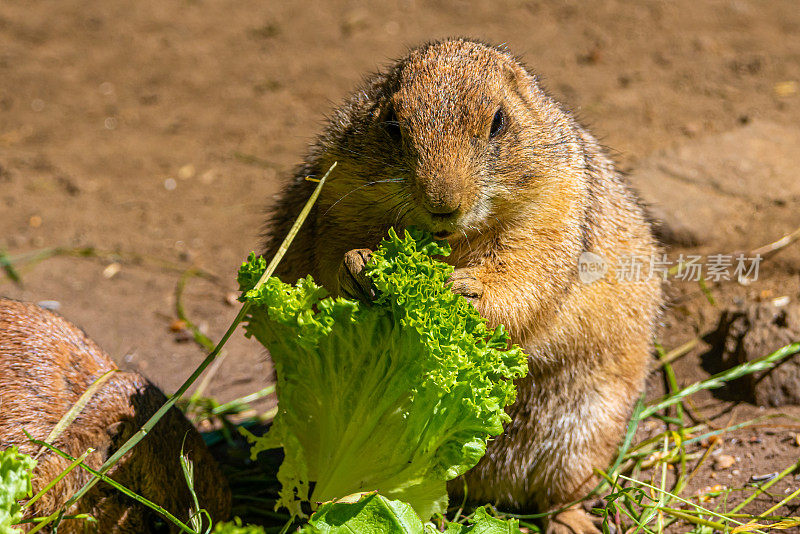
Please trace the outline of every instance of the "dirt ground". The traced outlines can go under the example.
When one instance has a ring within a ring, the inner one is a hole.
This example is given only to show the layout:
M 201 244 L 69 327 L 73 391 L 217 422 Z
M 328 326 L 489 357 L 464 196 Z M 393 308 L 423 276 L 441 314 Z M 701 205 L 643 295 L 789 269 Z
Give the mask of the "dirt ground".
M 463 35 L 506 44 L 541 76 L 547 88 L 594 131 L 635 184 L 657 184 L 648 201 L 659 203 L 656 171 L 680 158 L 689 165 L 713 165 L 720 157 L 739 158 L 739 139 L 760 135 L 763 147 L 749 156 L 760 169 L 776 130 L 784 139 L 796 139 L 800 117 L 800 12 L 795 1 L 535 1 L 259 2 L 226 0 L 29 2 L 6 0 L 0 3 L 0 248 L 12 257 L 52 247 L 94 248 L 96 257 L 57 256 L 21 270 L 22 286 L 0 278 L 0 295 L 34 301 L 58 301 L 59 312 L 82 327 L 124 367 L 141 370 L 168 392 L 176 389 L 205 355 L 202 349 L 169 329 L 175 318 L 175 287 L 182 271 L 193 266 L 217 275 L 217 280 L 189 279 L 183 301 L 188 316 L 213 339 L 218 339 L 237 311 L 227 301 L 235 286 L 235 270 L 250 250 L 258 250 L 264 209 L 304 152 L 326 115 L 368 71 L 401 55 L 407 47 L 434 38 Z M 792 176 L 774 195 L 759 196 L 775 177 L 769 172 L 740 191 L 722 194 L 712 202 L 674 188 L 661 211 L 696 228 L 693 207 L 729 209 L 731 217 L 699 225 L 705 239 L 666 242 L 669 254 L 748 250 L 771 242 L 799 226 L 800 189 Z M 730 281 L 712 286 L 713 306 L 694 283 L 674 283 L 660 338 L 667 350 L 713 330 L 724 307 L 787 296 L 794 303 L 800 296 L 800 257 L 797 243 L 764 261 L 758 282 L 745 286 Z M 749 477 L 783 469 L 799 457 L 798 420 L 785 416 L 768 428 L 752 427 L 731 435 L 720 449 L 736 457 L 736 467 L 712 474 L 707 469 L 695 478 L 695 486 L 744 483 Z M 264 388 L 271 378 L 267 357 L 256 344 L 236 335 L 228 345 L 228 355 L 206 392 L 224 401 Z M 701 394 L 696 411 L 720 427 L 763 414 L 800 415 L 796 408 L 760 408 Z M 707 377 L 708 344 L 702 343 L 676 364 L 680 385 Z M 660 372 L 651 379 L 651 398 L 664 390 Z M 789 143 L 784 160 L 800 148 Z M 774 486 L 777 494 L 796 484 Z

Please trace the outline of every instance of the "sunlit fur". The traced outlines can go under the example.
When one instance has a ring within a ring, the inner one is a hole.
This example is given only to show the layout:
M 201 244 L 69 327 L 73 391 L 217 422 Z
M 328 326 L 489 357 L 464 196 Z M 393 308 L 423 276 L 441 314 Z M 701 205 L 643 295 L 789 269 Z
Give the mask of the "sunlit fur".
M 535 78 L 507 51 L 470 40 L 456 39 L 422 45 L 394 64 L 370 77 L 333 115 L 274 209 L 265 254 L 270 255 L 281 241 L 315 186 L 303 178 L 322 175 L 334 161 L 339 163 L 278 272 L 289 281 L 310 273 L 334 293 L 338 290 L 337 271 L 347 250 L 375 247 L 390 226 L 417 226 L 446 236 L 453 247 L 451 262 L 462 282 L 458 291 L 483 293 L 473 303 L 492 324 L 502 323 L 530 355 L 531 375 L 518 382 L 518 401 L 508 410 L 513 419 L 502 436 L 491 442 L 487 456 L 467 476 L 470 499 L 520 510 L 550 511 L 585 494 L 596 482 L 591 468 L 607 466 L 623 433 L 633 403 L 643 389 L 654 326 L 662 300 L 659 281 L 619 282 L 613 274 L 620 256 L 649 256 L 657 250 L 638 202 L 591 135 L 540 88 Z M 606 278 L 583 285 L 577 277 L 578 256 L 585 250 L 603 256 L 611 267 Z M 583 512 L 573 509 L 548 522 L 549 532 L 588 532 L 594 529 Z M 494 115 L 501 106 L 507 120 L 504 130 L 491 139 L 489 133 Z M 458 493 L 462 485 L 456 480 L 451 489 Z
M 0 450 L 13 446 L 32 456 L 41 448 L 30 442 L 23 431 L 42 441 L 96 379 L 117 368 L 108 356 L 80 330 L 59 316 L 33 305 L 0 298 Z M 169 511 L 186 523 L 193 504 L 179 462 L 181 451 L 194 463 L 197 498 L 216 520 L 226 519 L 229 513 L 231 495 L 227 483 L 199 435 L 178 409 L 173 407 L 140 443 L 124 456 L 108 473 L 111 478 Z M 96 470 L 162 406 L 166 399 L 163 393 L 139 374 L 117 371 L 95 393 L 77 417 L 55 441 L 54 446 L 76 458 L 91 448 L 95 449 L 84 462 Z M 156 514 L 102 481 L 67 511 L 68 515 L 89 514 L 97 520 L 65 519 L 58 527 L 58 533 L 149 534 Z M 76 491 L 92 479 L 92 475 L 81 468 L 72 471 L 26 510 L 26 519 L 46 516 L 57 512 Z M 69 467 L 71 461 L 46 450 L 38 459 L 32 478 L 33 492 L 37 493 Z M 173 525 L 168 532 L 179 532 Z M 21 527 L 26 533 L 31 524 Z

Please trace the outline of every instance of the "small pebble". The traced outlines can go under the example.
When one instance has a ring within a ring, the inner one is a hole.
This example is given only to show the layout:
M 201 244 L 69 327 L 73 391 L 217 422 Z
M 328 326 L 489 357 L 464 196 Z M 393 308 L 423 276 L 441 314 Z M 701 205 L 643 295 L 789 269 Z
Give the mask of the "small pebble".
M 230 292 L 225 295 L 225 303 L 229 305 L 230 306 L 237 306 L 239 303 L 238 298 L 238 294 L 235 292 Z
M 39 228 L 42 224 L 43 221 L 41 216 L 37 215 L 35 215 L 30 217 L 29 222 L 29 226 L 33 228 Z
M 166 178 L 164 182 L 164 186 L 166 190 L 171 191 L 175 190 L 177 186 L 177 181 L 173 178 Z
M 194 165 L 188 164 L 181 167 L 178 171 L 178 178 L 183 179 L 187 179 L 191 178 L 195 175 L 196 171 Z
M 721 470 L 729 468 L 737 462 L 733 456 L 724 454 L 720 454 L 720 455 L 714 458 L 714 470 Z
M 778 297 L 772 300 L 772 305 L 776 307 L 783 307 L 789 304 L 790 302 L 790 297 L 785 295 L 785 296 Z
M 37 302 L 37 305 L 42 308 L 52 311 L 58 311 L 61 305 L 59 301 L 51 300 L 45 300 Z
M 121 269 L 121 265 L 115 262 L 110 264 L 105 268 L 102 273 L 104 278 L 109 279 L 113 278 L 115 276 L 119 273 Z
M 206 185 L 210 184 L 217 178 L 217 173 L 214 169 L 210 169 L 202 174 L 200 177 L 201 182 Z
M 186 329 L 187 325 L 186 321 L 180 319 L 176 319 L 171 322 L 170 326 L 170 330 L 174 332 L 179 332 Z
M 791 80 L 789 81 L 779 82 L 774 85 L 774 91 L 777 96 L 782 97 L 787 97 L 792 96 L 798 92 L 798 82 Z
M 768 481 L 774 478 L 778 475 L 778 472 L 772 472 L 774 473 L 770 473 L 761 475 L 755 475 L 751 476 L 750 481 L 751 482 L 763 482 Z

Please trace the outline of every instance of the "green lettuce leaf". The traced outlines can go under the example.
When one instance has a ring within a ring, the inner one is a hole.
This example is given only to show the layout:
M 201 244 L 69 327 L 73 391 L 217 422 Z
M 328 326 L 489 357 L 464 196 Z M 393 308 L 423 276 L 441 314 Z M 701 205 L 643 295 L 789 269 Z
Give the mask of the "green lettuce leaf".
M 36 464 L 35 460 L 24 454 L 18 452 L 15 446 L 0 452 L 0 534 L 19 534 L 22 530 L 11 526 L 22 519 L 21 508 L 17 501 L 31 494 L 31 472 Z
M 300 534 L 350 534 L 355 533 L 374 534 L 423 534 L 425 530 L 422 520 L 409 505 L 400 501 L 390 500 L 374 492 L 361 495 L 355 495 L 356 499 L 347 498 L 337 501 L 325 502 L 311 517 L 307 525 L 300 529 Z
M 243 525 L 240 518 L 236 517 L 232 522 L 218 523 L 214 526 L 213 534 L 266 534 L 264 527 L 253 525 Z
M 434 534 L 438 532 L 430 523 L 426 525 L 407 503 L 390 500 L 379 494 L 372 492 L 365 494 L 357 494 L 338 501 L 333 501 L 322 504 L 305 525 L 299 530 L 300 534 Z M 493 517 L 483 508 L 477 508 L 468 525 L 456 523 L 447 523 L 445 533 L 450 534 L 521 534 L 517 520 L 503 520 Z
M 253 438 L 253 456 L 266 449 L 283 447 L 286 456 L 277 476 L 282 485 L 278 506 L 285 506 L 293 515 L 301 515 L 300 502 L 321 503 L 358 492 L 378 491 L 390 499 L 408 502 L 424 520 L 447 509 L 446 481 L 466 472 L 485 454 L 487 438 L 501 433 L 508 417 L 503 409 L 515 398 L 513 379 L 527 374 L 527 358 L 518 346 L 511 347 L 503 326 L 491 329 L 468 301 L 450 292 L 447 280 L 453 268 L 431 257 L 450 254 L 448 245 L 416 231 L 406 231 L 402 239 L 391 229 L 366 269 L 378 292 L 375 301 L 367 304 L 330 296 L 308 276 L 291 286 L 274 277 L 254 289 L 266 266 L 265 259 L 252 255 L 239 271 L 241 299 L 252 304 L 244 322 L 247 336 L 253 336 L 269 349 L 277 373 L 279 409 L 269 433 L 261 438 Z
M 514 519 L 504 520 L 493 517 L 483 507 L 475 510 L 470 525 L 462 525 L 455 523 L 448 523 L 445 532 L 447 534 L 521 534 L 518 520 Z

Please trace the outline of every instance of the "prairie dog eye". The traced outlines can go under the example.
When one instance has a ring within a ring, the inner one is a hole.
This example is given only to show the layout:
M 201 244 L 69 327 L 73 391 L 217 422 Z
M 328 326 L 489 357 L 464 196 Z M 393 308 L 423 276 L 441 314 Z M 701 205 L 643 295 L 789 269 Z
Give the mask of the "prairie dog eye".
M 402 139 L 402 133 L 398 117 L 393 105 L 390 105 L 382 118 L 380 125 L 385 132 L 394 142 L 399 143 Z
M 507 120 L 504 112 L 502 108 L 498 108 L 498 109 L 494 115 L 490 128 L 489 134 L 489 138 L 492 139 L 498 136 L 505 131 L 506 125 Z

